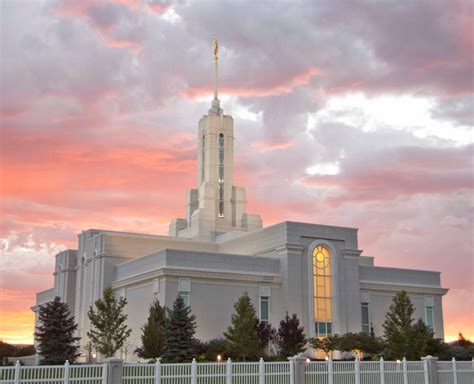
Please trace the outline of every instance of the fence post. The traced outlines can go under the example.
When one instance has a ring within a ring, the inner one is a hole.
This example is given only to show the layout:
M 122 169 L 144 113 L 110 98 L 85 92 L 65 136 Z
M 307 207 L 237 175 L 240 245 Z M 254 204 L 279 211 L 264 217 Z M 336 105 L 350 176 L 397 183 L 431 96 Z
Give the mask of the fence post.
M 261 357 L 259 361 L 259 384 L 265 384 L 265 372 L 264 361 L 262 357 Z
M 228 358 L 226 365 L 226 384 L 232 384 L 232 363 L 230 358 Z
M 303 356 L 297 355 L 292 357 L 288 357 L 288 358 L 293 366 L 293 374 L 290 378 L 290 383 L 293 384 L 301 384 L 305 383 L 305 365 L 306 360 Z
M 155 364 L 155 384 L 160 384 L 161 382 L 161 365 L 160 358 L 158 358 Z
M 438 358 L 437 357 L 429 356 L 428 356 L 420 358 L 423 360 L 424 364 L 425 380 L 425 384 L 439 384 L 438 369 L 437 362 Z
M 19 384 L 20 382 L 20 362 L 17 360 L 15 364 L 15 368 L 14 381 L 15 384 Z
M 64 383 L 67 384 L 69 383 L 69 373 L 70 365 L 68 360 L 66 360 L 64 366 Z
M 385 384 L 384 366 L 384 361 L 383 357 L 380 357 L 380 382 L 381 384 Z
M 456 360 L 454 356 L 452 359 L 453 381 L 453 384 L 457 384 L 457 373 Z
M 103 381 L 104 384 L 113 384 L 122 383 L 123 367 L 123 361 L 118 358 L 112 357 L 104 360 L 104 368 L 107 372 L 106 377 L 106 382 Z
M 191 384 L 197 384 L 197 363 L 195 358 L 193 358 L 191 366 Z
M 294 379 L 295 374 L 294 365 L 294 361 L 291 360 L 289 361 L 290 365 L 290 384 L 295 384 Z
M 107 364 L 104 362 L 102 365 L 102 384 L 107 384 Z
M 354 361 L 355 373 L 355 384 L 360 384 L 360 368 L 359 359 L 357 356 Z
M 402 361 L 403 367 L 403 372 L 404 384 L 408 384 L 408 377 L 407 362 L 405 357 L 404 356 Z
M 333 384 L 333 363 L 332 359 L 328 359 L 327 364 L 328 362 L 328 384 Z

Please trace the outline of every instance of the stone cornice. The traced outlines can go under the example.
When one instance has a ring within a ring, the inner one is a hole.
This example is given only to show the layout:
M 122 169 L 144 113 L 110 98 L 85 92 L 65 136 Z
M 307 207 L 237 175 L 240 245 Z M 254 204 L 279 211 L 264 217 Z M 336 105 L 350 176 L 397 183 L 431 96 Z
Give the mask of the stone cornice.
M 360 289 L 365 289 L 373 291 L 380 291 L 397 292 L 403 290 L 414 293 L 433 294 L 444 295 L 450 290 L 445 288 L 440 287 L 419 285 L 398 283 L 393 283 L 379 282 L 360 280 Z
M 205 279 L 227 281 L 236 281 L 253 282 L 257 283 L 261 282 L 270 283 L 281 284 L 282 280 L 282 276 L 275 274 L 256 273 L 217 271 L 181 268 L 170 268 L 164 267 L 151 271 L 138 274 L 115 281 L 111 284 L 114 289 L 123 287 L 131 284 L 135 284 L 144 280 L 147 280 L 159 277 L 185 277 L 197 279 Z
M 346 249 L 342 249 L 341 251 L 344 258 L 347 258 L 358 259 L 360 255 L 361 255 L 363 251 L 361 250 Z
M 306 247 L 304 245 L 296 244 L 282 244 L 282 245 L 275 247 L 275 251 L 279 253 L 283 251 L 288 251 L 298 253 L 302 252 Z

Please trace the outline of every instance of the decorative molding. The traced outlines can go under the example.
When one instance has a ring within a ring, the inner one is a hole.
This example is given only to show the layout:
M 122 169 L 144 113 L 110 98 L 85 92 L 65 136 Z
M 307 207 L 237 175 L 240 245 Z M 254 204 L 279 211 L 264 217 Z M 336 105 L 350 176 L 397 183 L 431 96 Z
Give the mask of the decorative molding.
M 382 291 L 397 292 L 403 290 L 414 293 L 445 295 L 449 290 L 449 289 L 439 287 L 418 285 L 410 285 L 398 283 L 375 282 L 360 280 L 360 289 L 366 289 L 372 291 Z
M 368 291 L 361 291 L 360 293 L 360 297 L 361 303 L 370 303 L 370 292 Z
M 424 297 L 425 306 L 434 306 L 434 300 L 433 296 L 428 296 L 428 295 Z
M 153 292 L 155 295 L 159 294 L 160 290 L 160 279 L 157 278 L 153 280 Z
M 181 292 L 190 292 L 191 290 L 191 279 L 187 278 L 178 278 L 178 291 Z
M 302 245 L 296 244 L 282 244 L 282 245 L 275 247 L 275 251 L 279 253 L 282 253 L 286 251 L 289 252 L 299 253 L 303 251 L 306 247 Z
M 261 274 L 249 273 L 209 271 L 193 269 L 179 268 L 169 268 L 163 267 L 158 269 L 131 276 L 112 282 L 111 286 L 115 289 L 140 282 L 144 280 L 162 277 L 184 277 L 192 279 L 223 280 L 221 281 L 235 281 L 261 283 L 276 284 L 281 284 L 283 280 L 281 275 L 273 274 Z
M 354 259 L 358 259 L 361 254 L 362 254 L 363 250 L 362 250 L 343 249 L 342 248 L 341 252 L 344 258 Z
M 260 284 L 259 291 L 259 296 L 262 297 L 262 296 L 267 297 L 271 297 L 271 287 L 267 284 Z

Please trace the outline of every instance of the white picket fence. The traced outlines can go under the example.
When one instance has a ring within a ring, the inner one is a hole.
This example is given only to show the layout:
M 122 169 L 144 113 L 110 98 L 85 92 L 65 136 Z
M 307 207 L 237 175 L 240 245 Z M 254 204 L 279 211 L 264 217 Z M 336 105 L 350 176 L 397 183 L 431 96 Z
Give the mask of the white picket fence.
M 265 362 L 261 358 L 259 362 L 232 362 L 229 358 L 227 362 L 217 363 L 197 363 L 194 359 L 192 363 L 184 364 L 161 364 L 159 361 L 155 364 L 123 364 L 122 384 L 228 384 L 290 384 L 292 373 L 292 362 Z
M 194 359 L 193 363 L 179 364 L 144 364 L 138 363 L 121 365 L 122 381 L 114 384 L 474 384 L 474 362 L 445 361 L 437 362 L 437 380 L 430 379 L 427 361 L 383 361 L 334 361 L 330 360 L 320 362 L 306 361 L 303 367 L 297 367 L 296 361 L 280 362 L 264 362 L 261 358 L 260 362 L 232 362 L 229 358 L 226 362 L 216 363 L 197 363 Z M 112 379 L 108 375 L 107 364 L 83 365 L 70 365 L 66 362 L 63 366 L 34 366 L 23 367 L 18 363 L 13 367 L 0 367 L 0 384 L 110 384 Z M 301 368 L 305 383 L 295 381 L 298 376 L 295 371 Z

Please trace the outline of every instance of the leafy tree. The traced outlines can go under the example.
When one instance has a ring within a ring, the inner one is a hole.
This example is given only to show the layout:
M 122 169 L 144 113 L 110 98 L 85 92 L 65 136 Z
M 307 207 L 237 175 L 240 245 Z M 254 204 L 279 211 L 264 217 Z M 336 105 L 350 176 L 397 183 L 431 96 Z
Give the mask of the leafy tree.
M 126 299 L 122 297 L 116 299 L 112 288 L 106 288 L 103 293 L 103 299 L 95 300 L 95 306 L 96 310 L 91 306 L 88 311 L 88 315 L 92 328 L 86 333 L 92 344 L 98 352 L 106 357 L 110 357 L 114 355 L 116 351 L 122 348 L 126 340 L 133 331 L 126 326 L 127 315 L 122 312 L 127 303 Z
M 166 334 L 165 325 L 166 315 L 165 308 L 161 307 L 159 301 L 157 300 L 149 307 L 149 315 L 147 321 L 142 328 L 142 334 L 141 339 L 142 343 L 142 347 L 135 350 L 135 352 L 140 358 L 149 359 L 156 359 L 163 355 L 165 348 Z
M 259 341 L 259 345 L 261 353 L 264 354 L 267 349 L 268 345 L 272 342 L 276 340 L 277 333 L 274 327 L 272 327 L 270 323 L 266 321 L 261 321 L 257 319 L 256 324 L 256 328 Z
M 178 296 L 173 305 L 173 309 L 168 311 L 165 328 L 166 332 L 165 347 L 165 352 L 163 355 L 163 359 L 169 362 L 182 362 L 189 361 L 197 355 L 197 351 L 198 343 L 194 336 L 196 328 L 196 317 L 191 312 L 191 308 L 185 304 L 181 296 Z
M 386 315 L 385 321 L 383 325 L 384 331 L 384 337 L 386 342 L 385 355 L 387 359 L 400 359 L 404 357 L 408 357 L 411 353 L 412 344 L 411 340 L 412 334 L 412 328 L 414 308 L 409 297 L 405 291 L 400 291 L 394 296 L 393 301 Z
M 474 343 L 464 337 L 462 333 L 459 333 L 458 336 L 457 345 L 458 345 L 463 348 L 467 349 L 474 346 Z
M 322 350 L 326 355 L 328 357 L 332 358 L 332 352 L 339 349 L 340 336 L 336 334 L 325 337 L 315 337 L 308 340 L 311 347 L 317 350 Z
M 283 357 L 293 356 L 305 351 L 306 340 L 304 332 L 304 328 L 301 326 L 296 314 L 293 314 L 291 318 L 289 317 L 287 312 L 285 319 L 280 322 L 280 326 L 278 330 L 278 341 L 277 343 L 280 351 L 280 355 Z
M 228 350 L 229 348 L 227 340 L 220 338 L 216 338 L 218 339 L 213 339 L 206 343 L 204 356 L 205 360 L 212 361 L 216 361 L 219 354 L 223 360 L 228 356 Z
M 261 352 L 259 339 L 256 325 L 257 321 L 256 312 L 247 293 L 243 294 L 234 305 L 235 313 L 232 314 L 231 321 L 232 325 L 228 328 L 224 335 L 229 344 L 229 353 L 235 358 L 242 360 L 258 358 Z
M 474 358 L 474 343 L 467 339 L 460 332 L 459 334 L 458 340 L 454 341 L 455 342 L 450 343 L 450 351 L 451 355 L 457 359 L 455 360 L 470 360 Z
M 56 296 L 53 300 L 40 306 L 38 314 L 39 324 L 34 335 L 38 343 L 39 353 L 43 358 L 42 364 L 55 365 L 64 364 L 66 360 L 73 363 L 79 355 L 77 352 L 79 346 L 76 342 L 81 338 L 72 336 L 77 328 L 77 326 L 67 304 L 62 302 L 60 297 Z
M 426 355 L 436 356 L 441 361 L 445 361 L 450 360 L 453 356 L 452 350 L 450 345 L 446 343 L 441 339 L 432 338 L 428 340 L 427 345 L 426 351 Z

